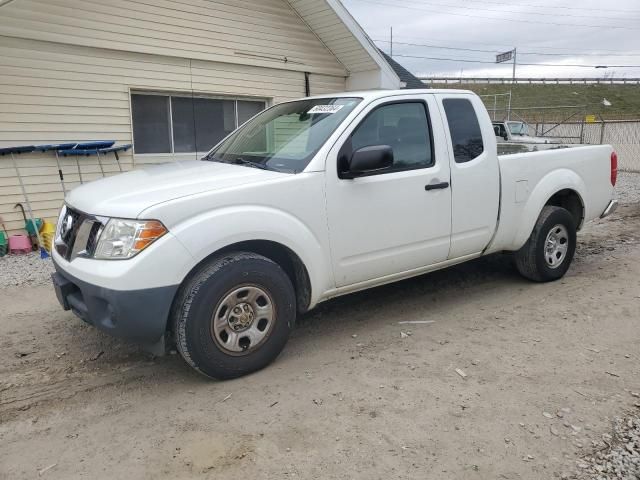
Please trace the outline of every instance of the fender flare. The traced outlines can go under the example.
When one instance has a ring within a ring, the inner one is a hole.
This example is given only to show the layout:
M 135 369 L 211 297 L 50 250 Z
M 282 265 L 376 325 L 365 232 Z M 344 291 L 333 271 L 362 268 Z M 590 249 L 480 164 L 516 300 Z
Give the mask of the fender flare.
M 311 298 L 310 306 L 314 306 L 325 291 L 331 288 L 333 277 L 330 258 L 326 258 L 327 246 L 323 247 L 323 243 L 306 224 L 291 214 L 274 208 L 254 205 L 241 205 L 218 208 L 204 213 L 172 227 L 172 233 L 184 246 L 194 259 L 195 266 L 216 252 L 237 243 L 260 240 L 273 242 L 286 247 L 298 256 L 306 268 L 311 286 Z M 209 237 L 208 232 L 215 233 Z
M 513 241 L 514 250 L 518 250 L 525 244 L 529 237 L 542 210 L 549 200 L 557 193 L 563 190 L 571 190 L 577 193 L 585 210 L 586 186 L 582 178 L 573 171 L 568 169 L 558 169 L 546 175 L 538 182 L 529 196 L 522 211 L 523 213 L 515 235 Z

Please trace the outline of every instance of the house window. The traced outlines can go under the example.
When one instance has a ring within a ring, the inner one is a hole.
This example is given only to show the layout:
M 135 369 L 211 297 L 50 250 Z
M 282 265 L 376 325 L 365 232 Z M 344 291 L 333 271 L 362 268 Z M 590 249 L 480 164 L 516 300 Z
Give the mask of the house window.
M 134 146 L 135 154 L 185 153 L 204 152 L 209 150 L 239 125 L 264 109 L 267 104 L 263 101 L 228 99 L 219 99 L 187 96 L 134 93 L 131 98 Z

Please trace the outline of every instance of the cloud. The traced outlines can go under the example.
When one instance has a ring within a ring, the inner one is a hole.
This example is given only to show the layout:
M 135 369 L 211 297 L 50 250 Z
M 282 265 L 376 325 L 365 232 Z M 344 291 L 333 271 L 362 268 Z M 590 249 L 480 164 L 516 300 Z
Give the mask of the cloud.
M 511 64 L 494 65 L 495 53 L 518 47 L 518 64 L 546 64 L 551 65 L 518 65 L 517 76 L 536 77 L 592 77 L 613 76 L 640 77 L 640 67 L 595 69 L 593 65 L 640 65 L 640 6 L 636 0 L 617 0 L 613 9 L 607 11 L 600 0 L 565 0 L 560 8 L 555 0 L 495 0 L 484 2 L 477 0 L 347 0 L 342 1 L 379 47 L 388 52 L 391 25 L 394 33 L 394 57 L 408 69 L 421 76 L 477 76 L 511 77 Z M 491 52 L 476 52 L 411 45 L 407 43 L 487 50 Z M 552 25 L 552 23 L 598 25 L 598 28 L 562 25 Z M 432 60 L 405 56 L 448 58 L 456 61 Z M 490 63 L 470 63 L 461 60 L 485 61 Z M 543 5 L 547 7 L 534 8 L 529 5 Z M 569 65 L 585 65 L 590 67 L 578 67 Z

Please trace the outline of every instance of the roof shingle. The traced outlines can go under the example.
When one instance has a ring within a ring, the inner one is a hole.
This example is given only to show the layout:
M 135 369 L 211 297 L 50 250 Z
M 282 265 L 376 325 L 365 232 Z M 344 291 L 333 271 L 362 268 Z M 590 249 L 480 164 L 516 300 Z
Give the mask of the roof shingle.
M 401 81 L 404 84 L 403 89 L 425 89 L 430 87 L 420 80 L 400 64 L 391 57 L 381 50 L 379 50 L 380 52 L 399 77 Z

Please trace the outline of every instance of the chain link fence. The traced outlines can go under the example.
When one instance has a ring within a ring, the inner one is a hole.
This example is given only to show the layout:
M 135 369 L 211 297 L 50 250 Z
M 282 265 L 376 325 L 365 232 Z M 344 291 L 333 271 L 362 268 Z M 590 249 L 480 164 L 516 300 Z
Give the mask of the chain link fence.
M 604 120 L 597 114 L 590 114 L 588 107 L 580 105 L 530 108 L 511 107 L 511 95 L 486 95 L 482 97 L 493 121 L 504 121 L 508 119 L 523 122 L 528 125 L 530 136 L 550 138 L 554 143 L 596 145 L 611 144 L 618 154 L 620 170 L 632 172 L 640 172 L 640 119 L 628 120 Z
M 568 144 L 577 144 L 594 145 L 611 144 L 618 154 L 620 170 L 632 172 L 640 172 L 640 120 L 636 121 L 598 121 L 589 123 L 583 122 L 568 122 L 559 124 L 547 123 L 528 124 L 533 134 L 537 136 L 547 137 L 553 137 L 555 141 Z

